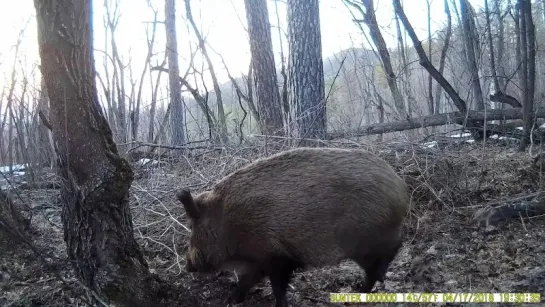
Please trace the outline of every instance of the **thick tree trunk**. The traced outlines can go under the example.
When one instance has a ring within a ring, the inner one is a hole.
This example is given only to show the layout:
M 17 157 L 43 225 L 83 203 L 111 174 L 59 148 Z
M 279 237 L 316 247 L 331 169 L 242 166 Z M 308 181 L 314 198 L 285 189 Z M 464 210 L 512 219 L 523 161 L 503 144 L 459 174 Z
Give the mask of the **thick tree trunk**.
M 261 130 L 262 134 L 275 135 L 283 135 L 283 122 L 280 98 L 277 82 L 277 77 L 272 46 L 271 34 L 271 30 L 267 5 L 267 0 L 245 0 L 246 16 L 247 18 L 253 69 L 253 74 L 255 85 L 255 97 L 257 101 Z
M 473 18 L 471 14 L 470 5 L 466 0 L 460 0 L 460 7 L 462 19 L 463 24 L 462 25 L 464 36 L 464 40 L 467 59 L 467 68 L 471 75 L 471 79 L 473 91 L 473 95 L 475 100 L 475 105 L 477 110 L 484 110 L 484 102 L 481 85 L 479 77 L 477 64 L 475 52 L 476 48 L 474 45 L 474 39 L 472 36 L 473 31 L 471 19 Z
M 536 70 L 535 27 L 532 16 L 531 1 L 529 0 L 519 0 L 520 11 L 519 15 L 520 21 L 520 42 L 522 57 L 522 69 L 521 87 L 523 90 L 523 101 L 524 119 L 523 136 L 520 143 L 519 150 L 524 151 L 529 141 L 530 131 L 533 121 L 531 114 L 534 107 L 535 77 Z
M 324 81 L 319 10 L 319 0 L 287 0 L 289 55 L 288 74 L 288 89 L 289 105 L 295 109 L 297 135 L 301 138 L 326 138 L 326 114 Z
M 169 70 L 168 69 L 169 81 L 169 90 L 171 105 L 170 121 L 172 132 L 172 145 L 181 145 L 187 143 L 184 128 L 184 112 L 182 100 L 179 68 L 178 61 L 178 53 L 176 33 L 176 17 L 175 0 L 166 0 L 165 5 L 165 13 L 166 19 L 165 23 L 167 43 L 167 54 Z
M 134 176 L 128 162 L 120 157 L 112 137 L 112 133 L 101 110 L 96 89 L 92 41 L 92 21 L 91 17 L 92 1 L 62 0 L 34 0 L 37 14 L 39 48 L 42 75 L 45 80 L 50 102 L 52 132 L 56 147 L 60 174 L 63 181 L 61 195 L 64 203 L 62 217 L 68 256 L 72 262 L 78 278 L 102 299 L 120 306 L 156 306 L 161 304 L 160 296 L 165 297 L 165 286 L 158 277 L 150 273 L 146 262 L 133 236 L 133 227 L 129 207 L 129 189 Z M 196 303 L 188 295 L 185 299 L 190 307 Z

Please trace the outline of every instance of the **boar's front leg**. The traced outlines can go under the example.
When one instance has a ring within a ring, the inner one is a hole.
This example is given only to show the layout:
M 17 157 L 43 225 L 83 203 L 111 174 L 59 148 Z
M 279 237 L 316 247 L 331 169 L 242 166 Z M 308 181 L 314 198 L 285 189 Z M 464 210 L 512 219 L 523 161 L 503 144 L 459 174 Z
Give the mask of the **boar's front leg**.
M 271 285 L 276 302 L 275 307 L 289 307 L 287 296 L 287 288 L 295 270 L 302 267 L 301 263 L 295 260 L 288 257 L 275 257 L 271 260 L 267 270 L 267 274 L 270 279 Z
M 253 268 L 244 273 L 239 276 L 239 280 L 237 286 L 235 290 L 228 300 L 228 303 L 238 304 L 244 301 L 246 295 L 251 288 L 256 284 L 261 281 L 264 276 L 262 270 L 258 267 L 253 267 Z

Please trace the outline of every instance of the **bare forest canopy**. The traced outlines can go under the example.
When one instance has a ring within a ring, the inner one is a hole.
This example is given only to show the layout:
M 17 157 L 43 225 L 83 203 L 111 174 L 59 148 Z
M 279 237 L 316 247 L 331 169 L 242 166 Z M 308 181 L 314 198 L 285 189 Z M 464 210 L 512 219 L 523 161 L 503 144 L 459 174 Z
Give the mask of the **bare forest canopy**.
M 540 107 L 545 93 L 545 61 L 543 55 L 544 1 L 533 1 L 531 6 L 532 28 L 526 23 L 517 1 L 458 1 L 450 0 L 421 3 L 420 16 L 427 19 L 428 31 L 416 30 L 411 23 L 422 24 L 422 19 L 410 20 L 403 8 L 398 12 L 394 1 L 376 11 L 373 1 L 339 0 L 333 4 L 350 22 L 346 30 L 352 37 L 352 46 L 323 57 L 323 51 L 329 48 L 315 46 L 318 58 L 322 59 L 321 67 L 306 67 L 319 90 L 315 96 L 293 92 L 288 80 L 301 71 L 290 65 L 294 34 L 290 32 L 286 3 L 281 1 L 259 1 L 253 13 L 243 5 L 233 6 L 241 33 L 246 32 L 248 44 L 247 68 L 235 71 L 220 51 L 228 47 L 211 45 L 207 40 L 210 31 L 203 27 L 209 1 L 176 1 L 169 31 L 165 4 L 161 0 L 138 4 L 146 14 L 143 21 L 147 48 L 127 52 L 126 25 L 123 21 L 127 3 L 117 0 L 108 0 L 103 3 L 95 2 L 94 29 L 104 41 L 94 43 L 99 100 L 117 143 L 141 142 L 174 146 L 207 139 L 207 144 L 252 142 L 252 135 L 280 135 L 286 137 L 312 138 L 309 130 L 321 130 L 313 135 L 328 139 L 365 136 L 375 134 L 382 140 L 400 137 L 416 140 L 431 133 L 421 127 L 438 126 L 432 131 L 445 132 L 464 126 L 472 129 L 475 138 L 481 135 L 484 117 L 522 120 L 525 103 L 528 115 Z M 25 70 L 34 51 L 24 41 L 34 39 L 24 33 L 34 33 L 26 20 L 8 56 L 0 56 L 1 67 L 6 73 L 0 94 L 1 124 L 0 159 L 4 164 L 50 163 L 53 149 L 42 119 L 48 119 L 48 98 L 40 80 L 38 60 L 31 71 Z M 169 61 L 167 44 L 176 44 L 179 64 Z M 506 115 L 502 110 L 521 108 Z M 387 13 L 393 18 L 390 23 L 384 22 Z M 169 71 L 172 64 L 177 66 L 176 72 Z M 168 90 L 180 86 L 180 93 Z M 321 24 L 321 29 L 328 29 L 329 24 Z M 313 109 L 307 117 L 305 108 Z M 523 134 L 529 134 L 530 124 Z M 179 75 L 170 80 L 171 73 Z M 322 40 L 322 46 L 331 42 Z

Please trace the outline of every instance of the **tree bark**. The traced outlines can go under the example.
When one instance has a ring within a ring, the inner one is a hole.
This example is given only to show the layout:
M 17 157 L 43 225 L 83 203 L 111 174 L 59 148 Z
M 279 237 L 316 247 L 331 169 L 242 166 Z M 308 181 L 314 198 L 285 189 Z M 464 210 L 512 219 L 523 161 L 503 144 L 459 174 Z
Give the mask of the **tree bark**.
M 72 261 L 77 277 L 97 295 L 107 302 L 122 306 L 156 306 L 162 304 L 161 299 L 166 297 L 164 284 L 157 276 L 149 272 L 147 264 L 133 236 L 133 227 L 129 207 L 129 190 L 134 175 L 127 161 L 120 157 L 112 137 L 112 133 L 100 107 L 96 88 L 92 41 L 92 1 L 58 0 L 34 0 L 37 14 L 38 36 L 42 75 L 45 80 L 49 97 L 52 131 L 58 158 L 59 172 L 63 182 L 61 192 L 63 203 L 62 218 L 68 257 Z M 185 299 L 188 306 L 197 304 L 189 294 Z
M 289 105 L 295 109 L 297 135 L 301 138 L 314 138 L 323 139 L 326 135 L 326 118 L 325 95 L 321 39 L 319 11 L 319 0 L 287 0 L 289 55 L 288 72 L 288 89 Z
M 267 5 L 267 0 L 245 0 L 245 4 L 252 60 L 255 89 L 255 95 L 259 116 L 259 120 L 262 134 L 273 135 L 283 135 L 283 121 L 281 104 L 277 81 L 277 77 L 272 46 L 271 30 Z
M 165 0 L 165 13 L 166 19 L 165 23 L 167 43 L 167 50 L 166 50 L 169 68 L 168 72 L 169 80 L 169 92 L 171 105 L 170 124 L 172 131 L 172 145 L 179 145 L 187 143 L 184 128 L 184 112 L 181 93 L 180 76 L 179 70 L 177 41 L 176 32 L 176 15 L 175 0 Z

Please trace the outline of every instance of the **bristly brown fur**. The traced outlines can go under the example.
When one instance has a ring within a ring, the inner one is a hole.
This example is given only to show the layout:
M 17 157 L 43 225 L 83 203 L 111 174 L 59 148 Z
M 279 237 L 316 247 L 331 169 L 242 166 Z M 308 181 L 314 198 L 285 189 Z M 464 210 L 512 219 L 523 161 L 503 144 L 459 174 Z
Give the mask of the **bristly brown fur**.
M 317 267 L 336 264 L 345 259 L 355 260 L 366 272 L 365 292 L 370 291 L 377 280 L 382 281 L 390 263 L 401 246 L 401 225 L 408 210 L 409 200 L 406 184 L 384 160 L 368 152 L 360 150 L 321 148 L 298 148 L 258 160 L 222 179 L 212 190 L 200 194 L 193 199 L 189 192 L 176 197 L 184 204 L 189 216 L 196 216 L 192 212 L 199 212 L 200 216 L 192 219 L 192 229 L 188 264 L 193 270 L 218 269 L 233 263 L 241 263 L 253 269 L 240 281 L 234 300 L 241 301 L 248 289 L 264 275 L 269 276 L 277 301 L 277 306 L 286 306 L 285 288 L 293 270 L 299 267 Z M 190 255 L 200 254 L 198 260 Z

